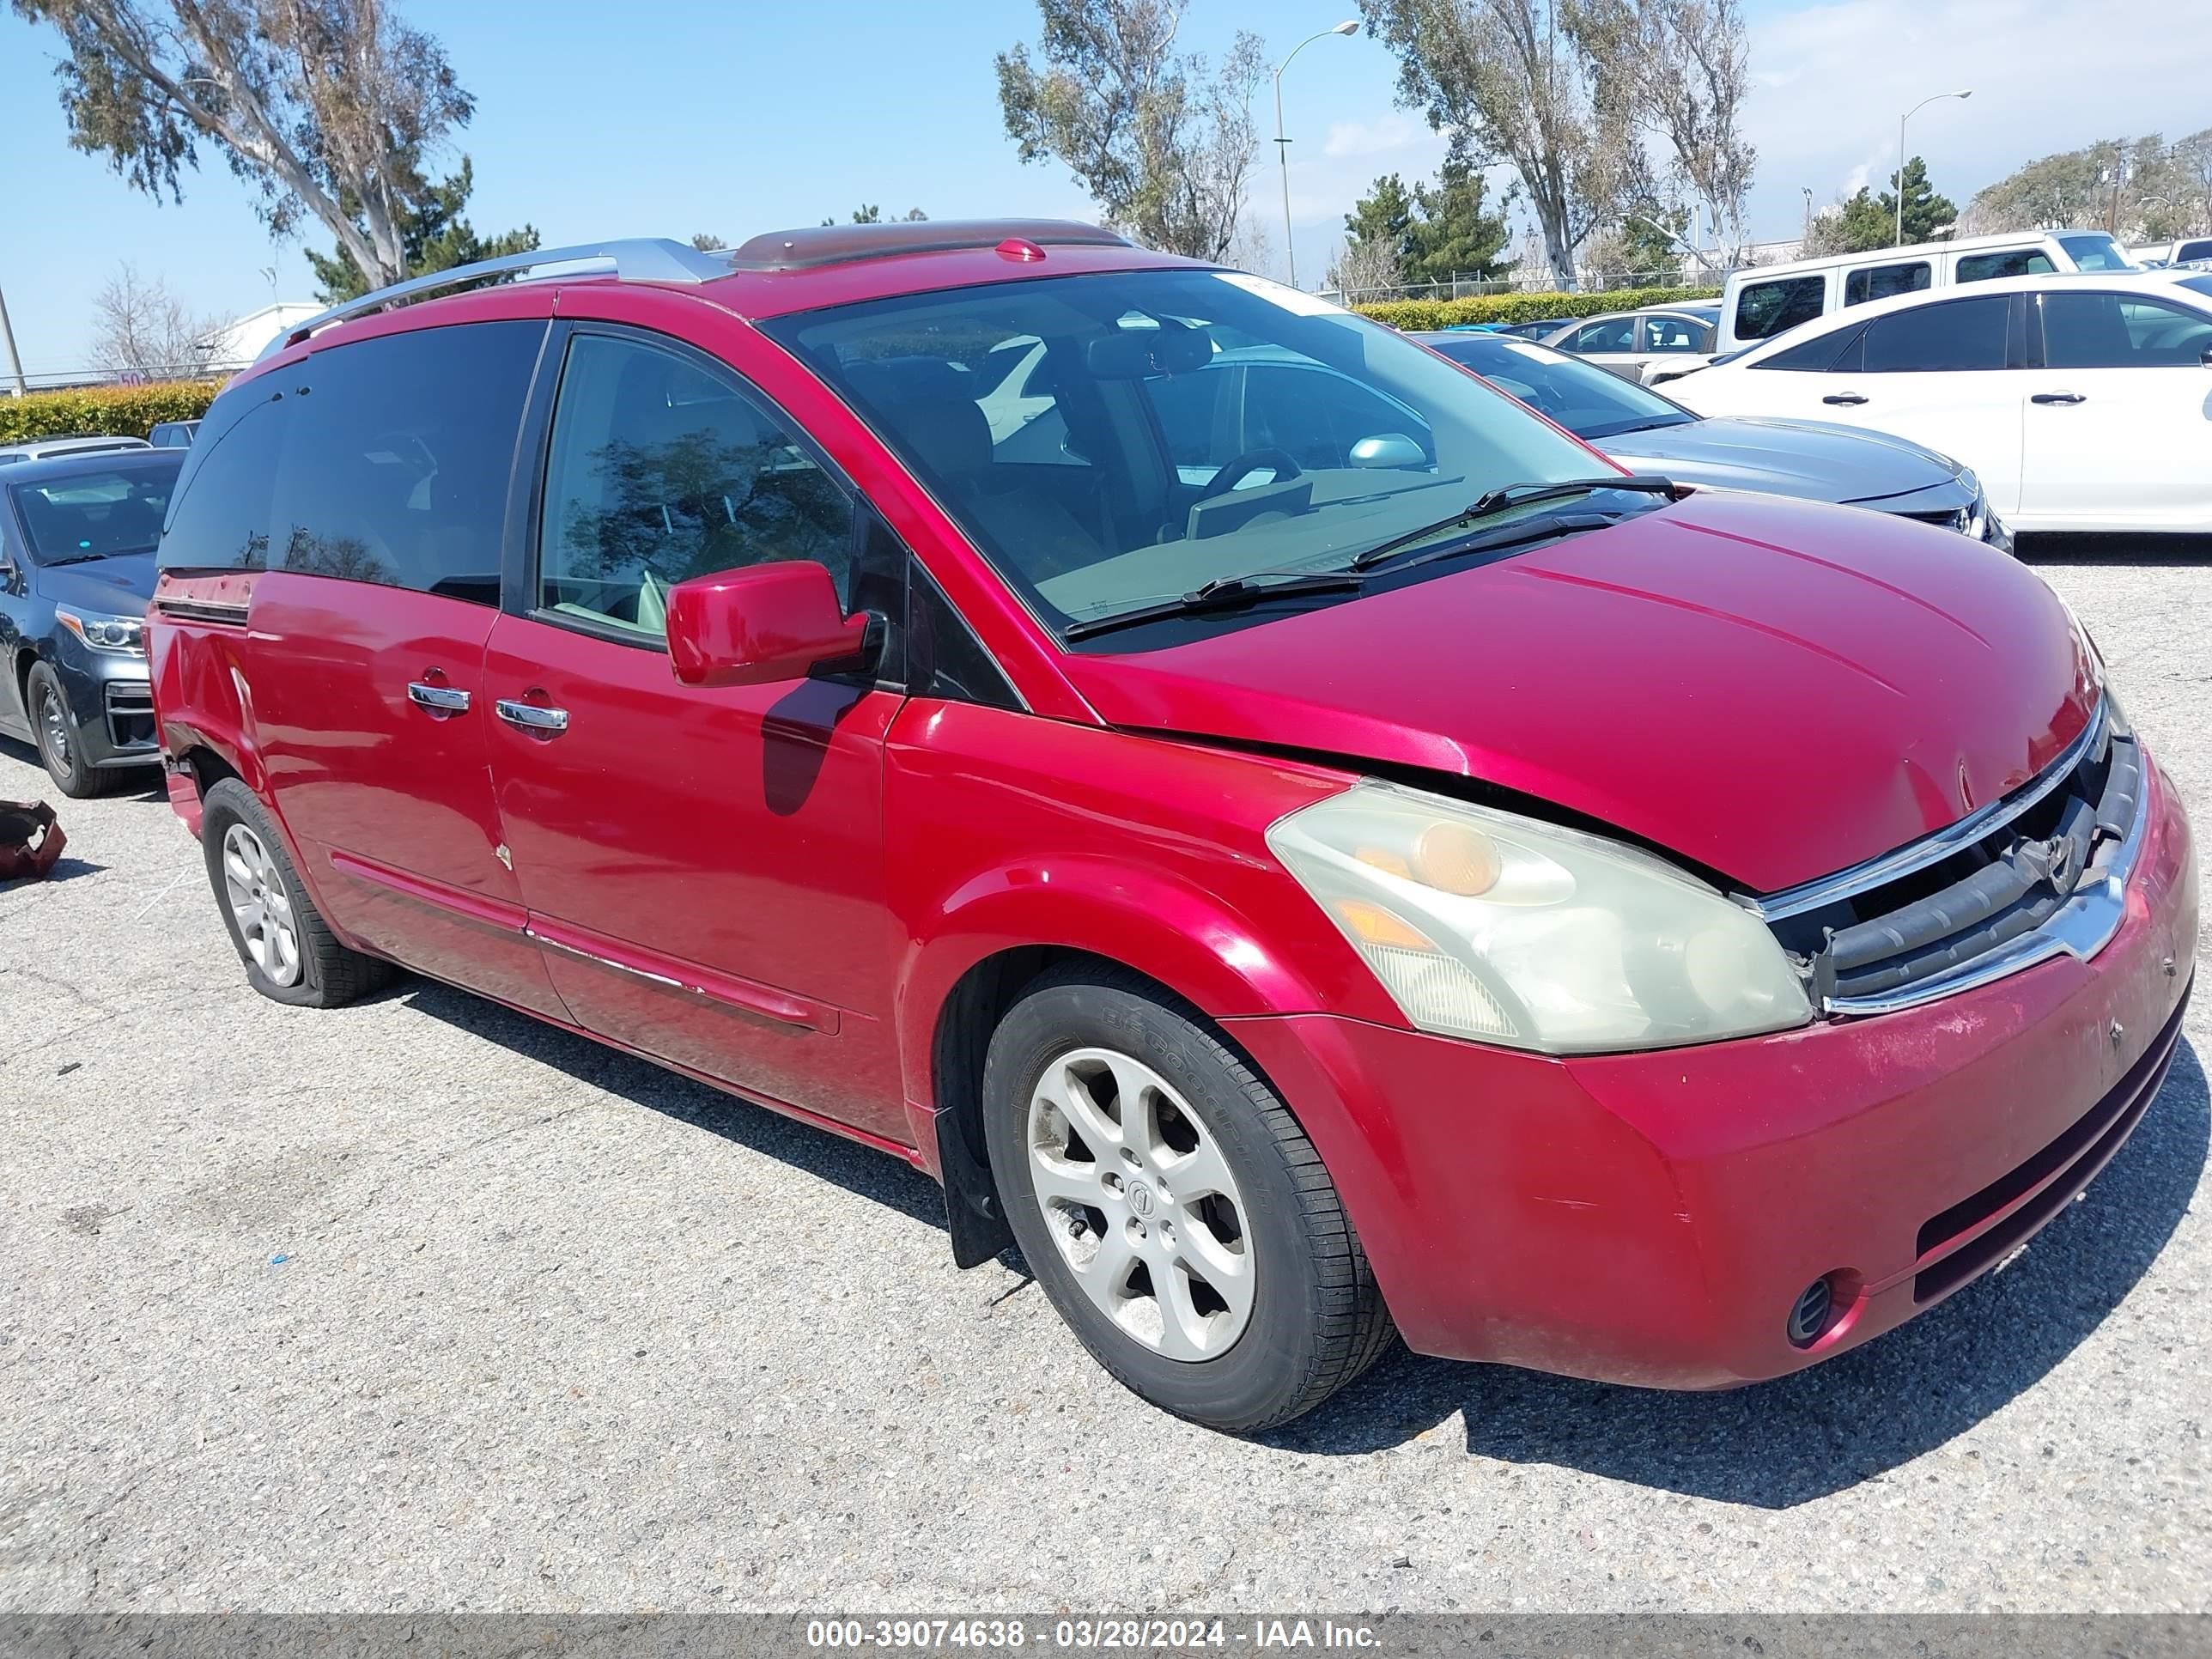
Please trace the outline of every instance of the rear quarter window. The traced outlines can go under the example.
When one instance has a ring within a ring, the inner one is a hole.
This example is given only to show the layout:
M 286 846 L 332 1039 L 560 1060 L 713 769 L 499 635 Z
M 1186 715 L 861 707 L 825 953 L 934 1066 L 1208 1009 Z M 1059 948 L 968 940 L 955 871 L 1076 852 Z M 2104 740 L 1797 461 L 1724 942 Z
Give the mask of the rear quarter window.
M 293 401 L 283 398 L 274 375 L 264 375 L 225 392 L 211 406 L 185 463 L 161 541 L 157 562 L 163 569 L 264 569 L 268 564 L 269 511 Z
M 1994 296 L 1915 307 L 1870 322 L 1864 336 L 1864 368 L 1867 373 L 1996 370 L 2007 368 L 2011 302 L 2008 297 Z

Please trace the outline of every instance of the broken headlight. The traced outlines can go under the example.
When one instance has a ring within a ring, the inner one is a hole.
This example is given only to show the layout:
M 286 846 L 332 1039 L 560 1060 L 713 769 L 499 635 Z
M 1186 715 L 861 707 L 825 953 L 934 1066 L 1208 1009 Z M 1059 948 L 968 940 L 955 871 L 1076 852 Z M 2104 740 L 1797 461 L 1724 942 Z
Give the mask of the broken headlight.
M 1711 887 L 1648 853 L 1620 842 L 1397 786 L 1369 781 L 1280 820 L 1267 831 L 1268 846 L 1358 951 L 1412 1024 L 1432 1032 L 1554 1054 L 1653 1048 L 1782 1030 L 1806 1024 L 1813 1013 L 1802 982 L 1765 924 Z

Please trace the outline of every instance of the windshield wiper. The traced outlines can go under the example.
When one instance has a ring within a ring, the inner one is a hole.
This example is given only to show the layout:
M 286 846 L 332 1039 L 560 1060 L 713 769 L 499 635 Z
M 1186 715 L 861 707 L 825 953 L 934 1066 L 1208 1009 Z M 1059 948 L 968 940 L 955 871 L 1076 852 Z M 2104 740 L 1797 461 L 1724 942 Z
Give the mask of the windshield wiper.
M 1399 550 L 1456 526 L 1470 525 L 1523 506 L 1609 489 L 1626 490 L 1673 495 L 1678 488 L 1671 480 L 1651 475 L 1624 475 L 1620 477 L 1512 484 L 1489 490 L 1457 513 L 1389 539 L 1361 553 L 1348 568 L 1354 572 L 1370 571 Z
M 52 568 L 95 562 L 114 557 L 130 556 L 133 554 L 155 551 L 152 548 L 82 552 L 43 561 L 45 568 Z
M 1183 595 L 1102 617 L 1075 623 L 1063 631 L 1063 638 L 1073 641 L 1165 618 L 1234 610 L 1271 600 L 1328 592 L 1358 591 L 1364 585 L 1363 578 L 1351 570 L 1311 572 L 1260 572 L 1247 575 L 1212 580 Z
M 1621 514 L 1571 510 L 1539 514 L 1487 531 L 1449 540 L 1435 547 L 1406 555 L 1389 562 L 1388 572 L 1391 574 L 1441 560 L 1500 550 L 1605 528 L 1620 521 Z

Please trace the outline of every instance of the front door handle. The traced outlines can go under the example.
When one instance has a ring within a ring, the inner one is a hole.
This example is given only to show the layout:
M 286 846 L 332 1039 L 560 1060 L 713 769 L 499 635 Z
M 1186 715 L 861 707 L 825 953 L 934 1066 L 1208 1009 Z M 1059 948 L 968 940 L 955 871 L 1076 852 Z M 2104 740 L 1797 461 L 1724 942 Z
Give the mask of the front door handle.
M 1825 405 L 1863 405 L 1869 401 L 1865 396 L 1853 392 L 1825 395 L 1821 400 Z
M 2040 404 L 2074 405 L 2087 401 L 2085 395 L 2066 391 L 2032 393 L 2031 402 Z
M 550 737 L 566 732 L 569 714 L 565 709 L 509 700 L 495 700 L 495 711 L 500 720 L 534 734 Z
M 465 690 L 421 681 L 408 684 L 407 695 L 410 701 L 418 706 L 440 714 L 454 714 L 466 712 L 471 705 L 471 694 Z

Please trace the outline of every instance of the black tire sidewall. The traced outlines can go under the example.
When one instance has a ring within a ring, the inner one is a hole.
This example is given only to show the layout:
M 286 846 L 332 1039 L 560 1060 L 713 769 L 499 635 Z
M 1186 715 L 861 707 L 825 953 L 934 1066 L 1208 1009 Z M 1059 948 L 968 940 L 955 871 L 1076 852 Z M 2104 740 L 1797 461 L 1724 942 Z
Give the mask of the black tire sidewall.
M 70 799 L 82 799 L 99 795 L 105 781 L 98 769 L 88 765 L 84 756 L 81 732 L 55 668 L 41 661 L 32 667 L 27 681 L 27 701 L 33 744 L 42 765 L 59 789 Z M 54 698 L 69 730 L 70 757 L 66 766 L 58 765 L 49 747 L 42 704 L 49 694 Z
M 276 833 L 258 799 L 241 782 L 226 778 L 216 783 L 204 797 L 202 833 L 204 854 L 219 914 L 253 989 L 270 1000 L 290 1006 L 318 1006 L 324 998 L 319 954 L 313 945 L 323 924 L 301 883 L 283 839 Z M 277 868 L 293 908 L 301 960 L 301 975 L 295 984 L 282 987 L 270 979 L 252 959 L 232 910 L 222 869 L 222 842 L 229 826 L 243 822 L 261 842 Z
M 1322 1289 L 1303 1204 L 1279 1145 L 1216 1042 L 1189 1020 L 1162 1004 L 1114 986 L 1076 982 L 1048 986 L 1024 997 L 994 1033 L 985 1070 L 984 1109 L 989 1154 L 1011 1226 L 1031 1269 L 1063 1317 L 1099 1363 L 1138 1395 L 1179 1415 L 1231 1431 L 1279 1422 L 1302 1394 L 1318 1362 Z M 1030 1094 L 1047 1065 L 1071 1050 L 1088 1047 L 1120 1049 L 1151 1066 L 1179 1090 L 1226 1157 L 1243 1195 L 1255 1274 L 1254 1307 L 1245 1330 L 1228 1352 L 1214 1358 L 1184 1363 L 1156 1354 L 1093 1305 L 1061 1256 L 1037 1205 L 1029 1172 L 1026 1117 Z

